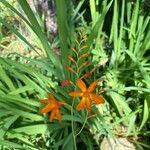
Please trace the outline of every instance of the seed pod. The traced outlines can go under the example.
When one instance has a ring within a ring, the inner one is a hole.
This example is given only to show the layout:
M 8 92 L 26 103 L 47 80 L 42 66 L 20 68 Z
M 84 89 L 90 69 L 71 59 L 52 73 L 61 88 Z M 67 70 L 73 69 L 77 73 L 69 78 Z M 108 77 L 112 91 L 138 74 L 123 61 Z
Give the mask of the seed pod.
M 90 62 L 86 61 L 82 63 L 79 68 L 80 69 L 84 66 L 88 64 Z
M 76 65 L 76 62 L 74 58 L 73 57 L 69 55 L 68 57 L 70 61 L 74 62 Z
M 84 74 L 81 78 L 81 79 L 86 78 L 92 75 L 93 72 L 88 72 Z
M 84 49 L 88 47 L 89 46 L 85 45 L 81 47 L 80 50 Z
M 72 51 L 77 54 L 77 52 L 75 48 L 71 48 Z
M 85 53 L 81 55 L 79 59 L 88 57 L 88 53 Z
M 76 74 L 75 70 L 71 67 L 70 66 L 66 66 L 66 69 L 71 72 Z

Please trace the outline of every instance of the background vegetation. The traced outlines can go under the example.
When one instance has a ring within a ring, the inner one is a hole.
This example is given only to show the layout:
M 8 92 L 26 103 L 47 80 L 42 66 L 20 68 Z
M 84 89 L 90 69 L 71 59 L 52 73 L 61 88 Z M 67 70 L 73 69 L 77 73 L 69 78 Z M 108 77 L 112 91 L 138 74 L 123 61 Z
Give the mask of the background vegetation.
M 86 0 L 77 1 L 61 0 L 55 0 L 58 29 L 58 35 L 52 40 L 48 40 L 48 33 L 44 30 L 43 17 L 38 16 L 38 12 L 35 13 L 26 0 L 20 0 L 16 1 L 12 0 L 2 0 L 0 3 L 0 64 L 0 149 L 31 149 L 35 150 L 58 149 L 70 150 L 79 149 L 86 149 L 92 150 L 99 149 L 104 138 L 116 140 L 119 136 L 127 139 L 135 145 L 136 149 L 149 149 L 150 145 L 148 140 L 150 135 L 150 123 L 149 119 L 150 103 L 150 26 L 150 6 L 148 1 L 138 0 Z M 90 72 L 90 76 L 83 78 L 88 86 L 94 80 L 99 80 L 96 92 L 100 94 L 103 90 L 103 95 L 106 101 L 104 105 L 93 106 L 91 114 L 87 114 L 85 110 L 78 112 L 74 108 L 74 101 L 67 93 L 74 91 L 78 88 L 71 85 L 61 86 L 62 81 L 69 80 L 75 83 L 76 79 L 88 72 Z M 56 98 L 64 101 L 67 105 L 61 108 L 63 118 L 61 124 L 56 120 L 50 123 L 47 114 L 41 115 L 38 110 L 43 106 L 37 101 L 47 97 L 47 93 L 53 93 Z M 77 66 L 67 57 L 74 56 Z M 66 69 L 69 66 L 77 73 L 73 73 Z M 88 64 L 80 67 L 86 60 Z M 88 57 L 81 56 L 88 53 Z

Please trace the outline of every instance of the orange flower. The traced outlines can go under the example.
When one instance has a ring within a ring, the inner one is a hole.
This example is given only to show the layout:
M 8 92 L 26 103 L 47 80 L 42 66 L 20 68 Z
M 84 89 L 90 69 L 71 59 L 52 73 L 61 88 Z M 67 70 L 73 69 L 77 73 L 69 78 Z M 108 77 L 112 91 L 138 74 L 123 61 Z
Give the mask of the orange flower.
M 91 110 L 91 106 L 93 101 L 97 104 L 102 104 L 104 103 L 104 99 L 103 96 L 97 95 L 94 93 L 93 92 L 93 91 L 95 88 L 97 84 L 97 83 L 95 80 L 93 83 L 92 82 L 88 88 L 87 88 L 84 82 L 80 79 L 77 80 L 77 85 L 81 90 L 81 92 L 70 92 L 69 95 L 75 97 L 82 97 L 81 101 L 79 103 L 76 108 L 77 108 L 78 112 L 79 111 L 83 108 L 84 108 L 88 109 L 86 110 L 90 112 Z
M 50 117 L 50 121 L 51 123 L 54 118 L 56 116 L 61 123 L 62 119 L 62 117 L 60 112 L 59 109 L 61 104 L 63 104 L 63 102 L 59 101 L 56 100 L 52 94 L 48 93 L 49 99 L 43 99 L 38 101 L 42 103 L 47 103 L 47 105 L 39 111 L 42 113 L 47 113 L 51 111 L 52 111 Z
M 74 84 L 69 80 L 63 80 L 61 83 L 62 88 L 63 87 L 70 84 Z

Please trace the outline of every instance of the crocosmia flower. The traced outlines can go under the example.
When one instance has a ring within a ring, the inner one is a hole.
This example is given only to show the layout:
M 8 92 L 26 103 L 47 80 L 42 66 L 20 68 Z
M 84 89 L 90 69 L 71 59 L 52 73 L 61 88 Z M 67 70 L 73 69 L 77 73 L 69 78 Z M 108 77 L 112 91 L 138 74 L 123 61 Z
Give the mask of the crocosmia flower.
M 71 84 L 73 83 L 69 80 L 63 80 L 61 83 L 62 88 L 63 87 L 67 85 Z
M 50 117 L 50 122 L 52 122 L 55 117 L 56 116 L 61 123 L 62 119 L 62 116 L 59 109 L 60 109 L 60 106 L 64 103 L 60 101 L 57 101 L 54 96 L 50 93 L 48 93 L 49 99 L 43 99 L 39 100 L 39 102 L 48 104 L 43 108 L 39 111 L 42 113 L 46 113 L 51 112 Z
M 77 82 L 77 86 L 80 88 L 81 92 L 73 91 L 75 92 L 70 92 L 69 95 L 73 97 L 81 97 L 81 100 L 77 106 L 76 109 L 79 111 L 84 108 L 86 108 L 89 113 L 91 111 L 91 107 L 92 103 L 93 102 L 97 104 L 103 104 L 105 102 L 103 96 L 99 95 L 98 95 L 94 93 L 93 92 L 97 84 L 97 83 L 95 80 L 93 83 L 92 82 L 88 88 L 87 88 L 85 83 L 80 79 L 78 79 Z

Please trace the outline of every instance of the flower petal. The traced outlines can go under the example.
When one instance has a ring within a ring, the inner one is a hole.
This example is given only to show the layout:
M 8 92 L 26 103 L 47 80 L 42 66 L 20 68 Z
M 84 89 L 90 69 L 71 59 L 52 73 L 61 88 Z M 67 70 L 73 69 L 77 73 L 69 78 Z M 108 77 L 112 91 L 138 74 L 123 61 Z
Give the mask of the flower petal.
M 74 97 L 78 97 L 83 96 L 83 93 L 79 92 L 70 92 L 69 95 Z
M 61 83 L 62 88 L 63 87 L 69 84 L 71 84 L 73 83 L 69 80 L 63 80 Z
M 93 92 L 93 91 L 95 88 L 97 84 L 97 81 L 93 81 L 95 82 L 92 82 L 88 88 L 87 92 L 88 91 L 89 92 Z
M 80 79 L 79 79 L 76 81 L 79 88 L 80 88 L 82 92 L 84 92 L 88 89 L 87 88 L 84 82 Z
M 88 98 L 86 98 L 86 108 L 89 113 L 91 111 L 91 107 L 92 101 Z
M 54 100 L 55 99 L 53 95 L 50 93 L 48 93 L 49 98 Z
M 66 103 L 63 103 L 65 102 L 60 101 L 57 102 L 59 106 Z
M 56 115 L 60 123 L 62 120 L 62 116 L 59 110 L 57 110 L 56 113 Z
M 56 110 L 53 110 L 51 113 L 50 118 L 50 122 L 52 122 L 56 114 Z
M 48 103 L 50 101 L 47 99 L 42 99 L 40 100 L 39 101 L 39 102 L 44 103 Z
M 86 101 L 85 97 L 83 97 L 77 106 L 76 109 L 79 111 L 85 107 L 85 101 L 86 103 L 85 99 Z
M 54 105 L 48 104 L 47 105 L 39 111 L 42 113 L 47 113 L 51 111 L 54 107 Z
M 96 104 L 101 104 L 102 102 L 102 105 L 105 101 L 103 97 L 104 96 L 97 95 L 93 93 L 91 94 L 90 95 L 91 99 L 95 101 Z

